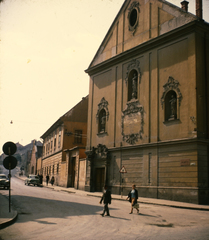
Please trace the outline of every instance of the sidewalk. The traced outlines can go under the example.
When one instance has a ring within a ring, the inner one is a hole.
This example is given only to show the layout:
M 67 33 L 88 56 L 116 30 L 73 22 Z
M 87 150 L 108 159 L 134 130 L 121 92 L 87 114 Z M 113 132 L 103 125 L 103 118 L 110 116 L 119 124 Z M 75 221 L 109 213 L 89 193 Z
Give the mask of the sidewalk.
M 188 209 L 209 211 L 209 206 L 207 205 L 201 205 L 189 203 L 180 202 L 167 200 L 160 199 L 148 198 L 139 197 L 138 202 L 140 203 L 147 204 L 151 204 L 165 206 L 171 207 Z M 9 206 L 8 199 L 0 193 L 0 229 L 14 222 L 17 217 L 17 212 L 11 209 L 11 213 L 9 213 Z M 83 196 L 88 196 L 97 197 L 101 198 L 102 194 L 101 192 L 88 192 L 71 188 L 67 188 L 56 186 L 57 185 L 51 186 L 51 184 L 50 183 L 47 187 L 45 182 L 44 181 L 43 187 L 49 188 L 55 191 L 62 191 Z M 112 194 L 112 198 L 113 200 L 117 200 L 126 201 L 126 196 L 122 196 L 122 198 L 120 195 Z M 21 176 L 22 177 L 16 175 L 16 177 L 24 181 L 27 177 Z
M 1 190 L 0 193 L 0 229 L 2 229 L 8 226 L 14 222 L 15 222 L 16 219 L 18 215 L 16 210 L 15 212 L 11 205 L 10 213 L 9 210 L 9 197 L 6 196 L 9 196 L 9 191 L 7 190 L 8 191 L 7 195 L 2 194 Z

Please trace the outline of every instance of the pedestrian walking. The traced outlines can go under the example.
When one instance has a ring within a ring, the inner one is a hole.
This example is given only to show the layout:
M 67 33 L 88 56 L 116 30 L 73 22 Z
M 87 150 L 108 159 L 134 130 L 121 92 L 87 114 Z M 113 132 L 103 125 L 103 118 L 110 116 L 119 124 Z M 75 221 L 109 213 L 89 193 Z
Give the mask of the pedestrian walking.
M 55 180 L 53 175 L 52 177 L 51 180 L 51 185 L 53 186 Z
M 134 213 L 133 212 L 133 208 L 136 208 L 138 214 L 139 212 L 139 205 L 137 203 L 138 195 L 138 191 L 134 188 L 136 188 L 136 186 L 134 183 L 132 186 L 132 189 L 129 193 L 126 199 L 127 201 L 128 199 L 131 204 L 131 210 L 130 214 Z
M 102 214 L 101 214 L 103 217 L 106 211 L 106 216 L 110 216 L 109 211 L 108 204 L 111 204 L 111 194 L 110 190 L 109 190 L 107 185 L 105 185 L 104 188 L 103 194 L 101 198 L 100 203 L 101 204 L 103 200 L 104 205 L 104 209 Z
M 46 177 L 46 184 L 48 187 L 49 178 L 48 174 Z

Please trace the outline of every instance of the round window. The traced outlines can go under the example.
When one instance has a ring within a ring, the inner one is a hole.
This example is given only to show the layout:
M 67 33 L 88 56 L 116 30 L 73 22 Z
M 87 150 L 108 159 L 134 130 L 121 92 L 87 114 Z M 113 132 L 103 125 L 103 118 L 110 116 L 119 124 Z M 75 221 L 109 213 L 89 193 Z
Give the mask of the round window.
M 137 11 L 135 8 L 131 11 L 129 21 L 131 27 L 134 27 L 137 21 Z

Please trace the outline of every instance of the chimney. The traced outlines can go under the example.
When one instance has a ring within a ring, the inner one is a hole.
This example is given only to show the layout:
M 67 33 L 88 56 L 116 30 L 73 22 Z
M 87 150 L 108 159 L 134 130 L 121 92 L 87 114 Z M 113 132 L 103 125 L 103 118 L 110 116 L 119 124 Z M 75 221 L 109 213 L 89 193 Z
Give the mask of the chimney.
M 184 0 L 184 1 L 181 2 L 181 8 L 186 12 L 188 12 L 188 6 L 189 2 Z
M 196 16 L 202 19 L 202 0 L 196 0 Z

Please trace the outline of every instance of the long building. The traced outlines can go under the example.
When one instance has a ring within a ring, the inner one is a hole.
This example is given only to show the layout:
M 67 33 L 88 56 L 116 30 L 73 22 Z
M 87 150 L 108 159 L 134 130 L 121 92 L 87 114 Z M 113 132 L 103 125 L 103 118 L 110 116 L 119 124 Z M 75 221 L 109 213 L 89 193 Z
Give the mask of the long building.
M 79 161 L 82 159 L 86 159 L 85 148 L 86 144 L 87 124 L 88 100 L 88 95 L 82 99 L 82 100 L 66 113 L 57 120 L 41 137 L 43 141 L 42 168 L 40 172 L 42 173 L 45 181 L 47 174 L 50 180 L 54 175 L 55 181 L 55 185 L 66 187 L 78 187 L 79 185 L 78 180 L 79 172 L 83 167 L 83 165 L 87 163 L 84 161 Z M 84 183 L 80 183 L 80 186 L 84 185 Z

